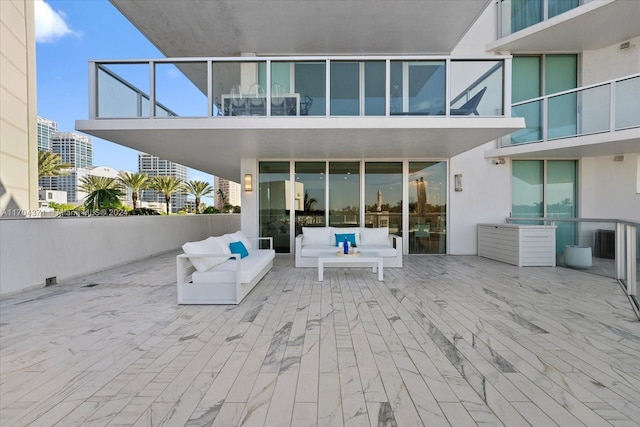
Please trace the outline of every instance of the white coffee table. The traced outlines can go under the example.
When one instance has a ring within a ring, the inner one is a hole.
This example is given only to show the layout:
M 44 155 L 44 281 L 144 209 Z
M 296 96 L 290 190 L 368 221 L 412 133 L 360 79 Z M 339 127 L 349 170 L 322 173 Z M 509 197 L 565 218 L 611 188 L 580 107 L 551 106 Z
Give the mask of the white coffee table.
M 367 253 L 362 253 L 358 256 L 352 255 L 339 255 L 336 253 L 319 255 L 318 260 L 318 281 L 323 282 L 323 271 L 325 266 L 340 267 L 353 267 L 372 266 L 372 271 L 378 273 L 378 280 L 383 282 L 383 258 L 376 253 L 372 252 Z

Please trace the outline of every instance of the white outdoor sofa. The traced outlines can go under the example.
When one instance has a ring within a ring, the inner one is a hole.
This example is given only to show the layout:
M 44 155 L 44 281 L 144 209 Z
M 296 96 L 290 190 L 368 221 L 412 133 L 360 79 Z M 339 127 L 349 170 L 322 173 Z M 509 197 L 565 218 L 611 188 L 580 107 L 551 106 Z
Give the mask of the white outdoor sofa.
M 303 233 L 297 236 L 295 240 L 295 267 L 318 267 L 318 262 L 317 258 L 322 254 L 336 253 L 339 249 L 336 245 L 335 234 L 355 234 L 356 244 L 356 249 L 362 252 L 375 252 L 383 258 L 383 267 L 402 267 L 402 237 L 390 234 L 388 227 L 374 228 L 351 227 L 347 228 L 341 227 L 302 227 Z
M 184 243 L 183 248 L 184 254 L 177 255 L 177 304 L 239 304 L 243 299 L 258 283 L 272 267 L 275 256 L 272 238 L 254 238 L 257 247 L 262 239 L 269 242 L 269 249 L 257 249 L 241 231 L 217 237 L 210 237 L 201 241 Z M 239 253 L 233 253 L 229 247 L 231 242 L 242 242 L 248 253 L 243 259 Z

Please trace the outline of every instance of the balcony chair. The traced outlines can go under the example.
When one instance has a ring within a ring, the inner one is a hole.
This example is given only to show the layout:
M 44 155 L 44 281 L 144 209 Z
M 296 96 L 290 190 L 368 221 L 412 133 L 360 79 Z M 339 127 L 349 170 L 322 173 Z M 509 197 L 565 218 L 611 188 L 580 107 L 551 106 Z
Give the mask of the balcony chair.
M 247 102 L 249 110 L 249 115 L 256 116 L 266 116 L 266 98 L 264 90 L 259 84 L 255 83 L 250 86 L 249 91 L 249 96 Z
M 241 92 L 240 85 L 236 85 L 231 88 L 230 92 L 231 98 L 230 97 L 229 115 L 234 116 L 238 116 L 245 115 L 247 111 L 246 105 L 246 101 Z
M 313 99 L 307 95 L 304 96 L 305 100 L 300 102 L 300 115 L 309 115 L 309 111 L 312 105 L 313 101 Z M 295 109 L 293 113 L 289 115 L 295 115 Z
M 287 104 L 283 89 L 281 85 L 276 83 L 272 86 L 271 95 L 271 116 L 282 116 L 287 115 L 288 110 L 287 108 Z
M 477 116 L 479 115 L 477 108 L 487 88 L 486 86 L 471 98 L 464 104 L 459 108 L 451 108 L 450 113 L 452 115 L 468 115 L 473 114 Z

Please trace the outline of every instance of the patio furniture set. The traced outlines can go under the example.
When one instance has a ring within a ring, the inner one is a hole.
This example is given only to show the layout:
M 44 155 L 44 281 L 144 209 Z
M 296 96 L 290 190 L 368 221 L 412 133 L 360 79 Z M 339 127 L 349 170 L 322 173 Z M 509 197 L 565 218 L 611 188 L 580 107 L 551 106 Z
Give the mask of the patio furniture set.
M 184 253 L 177 256 L 177 304 L 239 304 L 243 299 L 258 283 L 272 267 L 275 256 L 272 238 L 268 237 L 250 239 L 240 231 L 199 241 L 185 243 L 182 247 Z M 372 267 L 379 280 L 383 281 L 384 267 L 402 267 L 402 238 L 389 233 L 388 227 L 369 228 L 303 227 L 303 233 L 296 237 L 296 267 L 318 267 L 318 281 L 324 281 L 324 267 Z M 268 241 L 268 249 L 259 249 L 261 241 Z M 345 241 L 350 249 L 349 253 L 343 253 Z

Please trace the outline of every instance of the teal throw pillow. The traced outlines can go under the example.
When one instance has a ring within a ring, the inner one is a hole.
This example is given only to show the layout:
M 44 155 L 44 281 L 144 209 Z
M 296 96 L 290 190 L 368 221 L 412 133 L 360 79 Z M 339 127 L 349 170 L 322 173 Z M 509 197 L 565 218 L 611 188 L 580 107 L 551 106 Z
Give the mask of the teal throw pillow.
M 241 241 L 237 241 L 229 244 L 229 247 L 231 251 L 231 253 L 236 254 L 240 254 L 241 258 L 243 258 L 249 255 L 248 251 L 244 245 Z
M 356 242 L 355 233 L 352 233 L 348 234 L 335 234 L 336 240 L 336 246 L 338 246 L 340 242 L 344 242 L 345 238 L 349 241 L 351 246 L 354 247 L 356 246 Z

